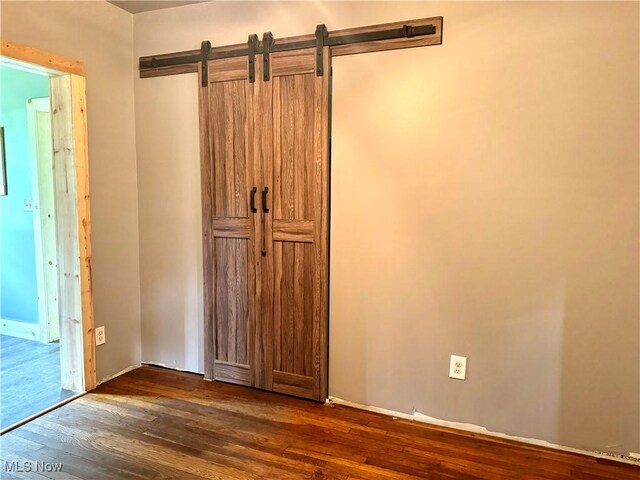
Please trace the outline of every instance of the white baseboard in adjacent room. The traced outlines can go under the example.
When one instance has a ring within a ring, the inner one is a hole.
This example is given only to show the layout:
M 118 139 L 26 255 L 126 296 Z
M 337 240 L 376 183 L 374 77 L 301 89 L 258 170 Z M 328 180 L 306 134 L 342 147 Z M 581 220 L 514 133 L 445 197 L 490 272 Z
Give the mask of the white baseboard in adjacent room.
M 567 447 L 542 440 L 514 436 L 498 432 L 491 431 L 484 427 L 466 423 L 453 422 L 439 419 L 422 414 L 416 411 L 412 414 L 408 414 L 378 407 L 361 404 L 330 396 L 329 401 L 336 404 L 369 411 L 397 418 L 460 430 L 529 444 L 569 452 L 592 456 L 598 458 L 606 458 L 629 464 L 640 465 L 640 455 L 632 453 L 627 455 L 595 451 L 583 450 L 571 447 Z
M 6 319 L 0 319 L 0 334 L 34 341 L 40 341 L 40 325 L 37 324 Z

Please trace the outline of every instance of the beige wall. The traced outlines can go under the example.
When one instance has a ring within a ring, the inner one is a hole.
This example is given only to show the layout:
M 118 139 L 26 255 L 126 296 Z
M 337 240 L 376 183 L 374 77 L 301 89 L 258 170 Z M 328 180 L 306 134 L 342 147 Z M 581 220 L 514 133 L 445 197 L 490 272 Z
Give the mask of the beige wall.
M 278 37 L 310 32 L 322 21 L 331 29 L 437 15 L 445 16 L 443 46 L 335 59 L 334 95 L 331 296 L 330 395 L 366 404 L 484 426 L 495 431 L 584 448 L 619 452 L 640 451 L 640 335 L 638 301 L 639 32 L 637 3 L 310 3 L 211 3 L 135 15 L 135 56 L 197 48 L 205 38 L 217 45 L 244 41 L 248 34 L 270 30 Z M 202 371 L 199 159 L 197 148 L 197 82 L 194 75 L 135 81 L 141 254 L 142 360 Z M 448 380 L 448 358 L 451 353 L 469 356 L 467 381 Z
M 2 0 L 0 7 L 0 33 L 3 38 L 84 61 L 86 68 L 93 256 L 92 270 L 96 326 L 105 325 L 107 342 L 95 350 L 98 381 L 140 361 L 140 317 L 138 232 L 133 85 L 133 16 L 107 2 L 16 2 Z

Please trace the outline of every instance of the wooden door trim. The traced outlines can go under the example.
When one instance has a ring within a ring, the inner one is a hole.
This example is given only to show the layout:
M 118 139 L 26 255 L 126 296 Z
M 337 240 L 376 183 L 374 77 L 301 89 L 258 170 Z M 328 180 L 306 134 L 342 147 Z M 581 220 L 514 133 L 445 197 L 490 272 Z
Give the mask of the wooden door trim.
M 53 154 L 50 143 L 48 147 L 51 163 L 44 172 L 40 163 L 42 153 L 39 147 L 42 134 L 39 129 L 38 113 L 45 113 L 49 115 L 49 136 L 51 136 L 50 119 L 51 110 L 49 97 L 27 99 L 27 122 L 31 155 L 32 195 L 36 207 L 33 216 L 36 269 L 36 279 L 38 295 L 38 310 L 39 340 L 45 344 L 59 339 L 58 283 L 57 274 L 53 282 L 51 277 L 57 269 L 57 259 L 55 229 L 51 232 L 46 225 L 55 220 L 55 204 L 53 196 Z M 43 179 L 50 184 L 51 193 L 47 195 L 47 189 L 40 184 Z
M 55 104 L 54 88 L 60 98 L 65 98 L 58 109 L 52 108 L 52 141 L 68 153 L 63 155 L 58 154 L 58 168 L 53 175 L 66 185 L 64 201 L 60 202 L 56 199 L 56 216 L 64 221 L 67 235 L 58 235 L 57 247 L 59 266 L 63 257 L 72 257 L 74 266 L 66 272 L 60 267 L 59 279 L 63 278 L 65 274 L 77 276 L 77 281 L 69 283 L 64 296 L 69 297 L 64 308 L 62 294 L 59 298 L 61 325 L 60 334 L 66 329 L 72 340 L 68 349 L 61 348 L 61 357 L 69 366 L 69 370 L 61 372 L 63 387 L 82 392 L 92 390 L 96 385 L 94 325 L 92 282 L 92 265 L 88 144 L 85 68 L 83 62 L 0 38 L 0 57 L 4 63 L 21 67 L 49 76 L 51 84 L 51 101 Z M 54 166 L 56 161 L 56 151 L 54 147 Z M 70 319 L 66 324 L 64 318 Z
M 2 38 L 0 45 L 0 55 L 6 57 L 29 64 L 39 66 L 44 73 L 55 75 L 62 73 L 72 74 L 81 76 L 85 76 L 85 70 L 84 63 L 70 58 L 8 40 Z

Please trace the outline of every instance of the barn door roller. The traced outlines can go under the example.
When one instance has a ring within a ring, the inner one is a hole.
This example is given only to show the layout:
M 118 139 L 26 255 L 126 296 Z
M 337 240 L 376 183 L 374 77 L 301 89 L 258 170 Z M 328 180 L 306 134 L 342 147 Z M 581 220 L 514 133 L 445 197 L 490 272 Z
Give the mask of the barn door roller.
M 274 38 L 271 32 L 265 32 L 263 35 L 262 47 L 263 61 L 263 81 L 270 81 L 270 53 L 272 49 L 274 42 Z
M 315 34 L 316 38 L 316 76 L 323 76 L 323 54 L 324 46 L 328 37 L 328 31 L 326 25 L 320 23 L 316 28 Z
M 258 50 L 259 40 L 258 36 L 255 34 L 251 34 L 248 38 L 248 78 L 250 83 L 255 83 L 255 55 Z

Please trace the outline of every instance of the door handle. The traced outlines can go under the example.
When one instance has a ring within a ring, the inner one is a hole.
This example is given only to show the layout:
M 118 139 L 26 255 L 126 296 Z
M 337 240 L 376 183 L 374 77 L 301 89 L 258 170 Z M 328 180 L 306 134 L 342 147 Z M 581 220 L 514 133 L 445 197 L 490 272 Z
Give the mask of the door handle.
M 269 190 L 268 187 L 264 187 L 263 191 L 262 192 L 262 204 L 263 212 L 265 213 L 269 213 L 269 210 L 267 206 L 267 195 Z
M 263 188 L 262 195 L 262 207 L 264 215 L 262 217 L 262 235 L 261 250 L 262 256 L 267 256 L 267 250 L 266 233 L 267 235 L 266 226 L 266 216 L 269 212 L 267 205 L 268 186 Z
M 255 196 L 257 191 L 257 187 L 253 187 L 250 193 L 250 208 L 251 212 L 255 213 L 257 212 L 257 208 L 255 206 Z

